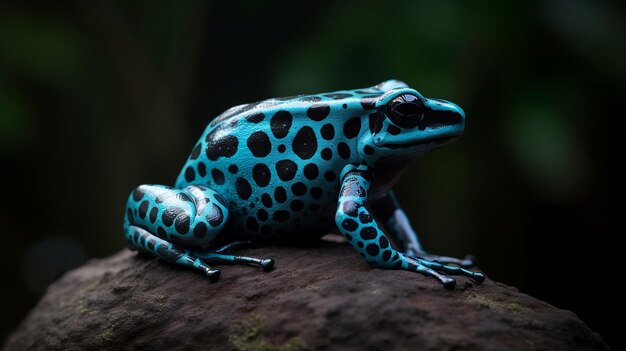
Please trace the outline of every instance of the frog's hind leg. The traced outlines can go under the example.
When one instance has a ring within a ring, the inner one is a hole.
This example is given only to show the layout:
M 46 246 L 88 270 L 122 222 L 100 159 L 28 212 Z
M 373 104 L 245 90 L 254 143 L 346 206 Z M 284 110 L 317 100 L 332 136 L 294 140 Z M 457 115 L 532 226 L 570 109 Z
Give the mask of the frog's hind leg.
M 256 265 L 261 267 L 265 272 L 273 269 L 275 263 L 273 259 L 269 258 L 257 258 L 238 255 L 226 254 L 222 253 L 232 250 L 234 247 L 226 248 L 226 247 L 232 245 L 230 244 L 215 251 L 202 251 L 192 250 L 191 253 L 196 257 L 200 258 L 207 263 L 226 264 L 237 264 Z M 246 244 L 248 242 L 236 242 L 235 245 Z
M 219 271 L 211 268 L 207 263 L 246 264 L 258 265 L 266 271 L 273 268 L 275 262 L 269 258 L 262 259 L 229 254 L 231 250 L 245 246 L 251 246 L 251 242 L 235 242 L 215 250 L 201 249 L 212 242 L 223 228 L 228 218 L 228 209 L 224 200 L 220 194 L 205 186 L 194 185 L 179 189 L 158 185 L 142 185 L 133 191 L 129 197 L 124 225 L 126 239 L 132 248 L 155 255 L 169 262 L 200 270 L 214 278 L 219 277 Z
M 228 209 L 224 200 L 220 194 L 209 188 L 202 186 L 189 186 L 182 189 L 176 189 L 161 185 L 142 185 L 135 189 L 128 198 L 124 228 L 125 236 L 131 248 L 147 253 L 153 254 L 169 262 L 200 270 L 215 279 L 219 276 L 219 271 L 211 268 L 201 259 L 193 255 L 190 249 L 209 244 L 219 233 L 223 228 L 228 218 Z
M 212 268 L 199 258 L 191 255 L 186 250 L 164 240 L 139 227 L 130 225 L 125 225 L 125 237 L 131 248 L 140 252 L 146 252 L 151 253 L 160 258 L 168 262 L 184 266 L 201 271 L 207 275 L 211 280 L 215 280 L 219 279 L 220 271 Z

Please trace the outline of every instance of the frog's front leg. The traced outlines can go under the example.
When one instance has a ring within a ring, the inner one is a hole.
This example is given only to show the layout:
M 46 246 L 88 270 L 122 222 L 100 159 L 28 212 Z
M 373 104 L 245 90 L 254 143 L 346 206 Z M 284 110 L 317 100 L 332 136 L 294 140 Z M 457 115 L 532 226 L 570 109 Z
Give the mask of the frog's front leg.
M 366 205 L 371 183 L 371 176 L 369 170 L 364 166 L 345 172 L 342 182 L 335 219 L 340 232 L 365 259 L 368 263 L 377 267 L 389 269 L 400 269 L 412 271 L 437 278 L 445 286 L 450 288 L 455 286 L 456 281 L 447 275 L 463 275 L 480 284 L 485 278 L 482 273 L 474 272 L 458 267 L 444 265 L 438 262 L 412 256 L 394 249 L 385 235 L 371 215 Z
M 225 201 L 220 194 L 207 187 L 194 185 L 179 189 L 158 185 L 142 185 L 134 190 L 129 197 L 124 222 L 124 230 L 126 239 L 132 249 L 154 254 L 168 262 L 199 270 L 215 280 L 219 277 L 220 271 L 210 267 L 207 263 L 248 264 L 260 265 L 264 270 L 272 269 L 274 262 L 270 259 L 262 259 L 226 254 L 234 246 L 247 243 L 233 243 L 224 248 L 210 251 L 201 249 L 204 245 L 208 244 L 220 233 L 228 218 L 228 209 Z
M 385 226 L 394 241 L 400 246 L 402 251 L 413 256 L 445 264 L 455 264 L 464 267 L 470 267 L 474 265 L 472 257 L 468 255 L 465 259 L 430 254 L 424 250 L 420 242 L 416 233 L 413 229 L 408 218 L 399 203 L 392 190 L 386 196 L 372 204 L 372 212 Z

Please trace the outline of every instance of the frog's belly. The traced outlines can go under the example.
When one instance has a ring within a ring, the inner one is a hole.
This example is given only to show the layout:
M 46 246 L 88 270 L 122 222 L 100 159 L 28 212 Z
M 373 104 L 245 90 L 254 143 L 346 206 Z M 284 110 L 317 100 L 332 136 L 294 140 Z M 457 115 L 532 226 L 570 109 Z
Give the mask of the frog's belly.
M 238 185 L 236 180 L 217 187 L 213 184 L 214 190 L 218 191 L 228 201 L 229 215 L 226 231 L 232 232 L 239 237 L 259 237 L 271 239 L 281 238 L 298 241 L 300 237 L 304 240 L 315 237 L 319 238 L 335 228 L 334 219 L 339 189 L 338 181 L 330 182 L 322 177 L 317 181 L 311 181 L 303 182 L 304 178 L 295 177 L 293 182 L 278 182 L 261 187 L 255 186 L 254 181 L 248 188 L 241 179 Z

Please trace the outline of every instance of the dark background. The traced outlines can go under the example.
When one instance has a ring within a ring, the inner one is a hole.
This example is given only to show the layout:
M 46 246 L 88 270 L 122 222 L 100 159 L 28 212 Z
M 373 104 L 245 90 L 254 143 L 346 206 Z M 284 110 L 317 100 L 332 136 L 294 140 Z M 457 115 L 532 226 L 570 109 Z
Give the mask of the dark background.
M 229 107 L 266 98 L 365 87 L 390 78 L 401 79 L 427 96 L 449 99 L 464 108 L 468 117 L 466 132 L 459 142 L 429 155 L 409 170 L 398 185 L 400 198 L 426 246 L 431 252 L 459 256 L 474 253 L 486 274 L 556 306 L 572 310 L 617 349 L 619 324 L 610 322 L 622 304 L 615 285 L 621 278 L 617 263 L 623 248 L 616 242 L 624 212 L 623 107 L 626 84 L 626 11 L 622 2 L 568 1 L 486 3 L 437 1 L 354 1 L 335 2 L 216 2 L 122 1 L 1 3 L 0 8 L 0 170 L 3 185 L 0 215 L 2 245 L 2 272 L 0 342 L 15 327 L 55 278 L 91 257 L 104 257 L 124 248 L 121 220 L 127 194 L 140 183 L 172 184 L 187 155 L 210 119 Z

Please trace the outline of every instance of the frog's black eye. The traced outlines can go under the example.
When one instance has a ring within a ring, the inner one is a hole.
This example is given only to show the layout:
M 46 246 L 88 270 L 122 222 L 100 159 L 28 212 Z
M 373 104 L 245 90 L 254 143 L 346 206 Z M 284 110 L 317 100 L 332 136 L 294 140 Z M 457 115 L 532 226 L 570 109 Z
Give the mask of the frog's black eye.
M 423 113 L 423 104 L 417 96 L 410 94 L 404 94 L 395 98 L 390 102 L 388 104 L 386 110 L 386 114 L 393 124 L 403 128 L 409 129 L 417 126 Z

